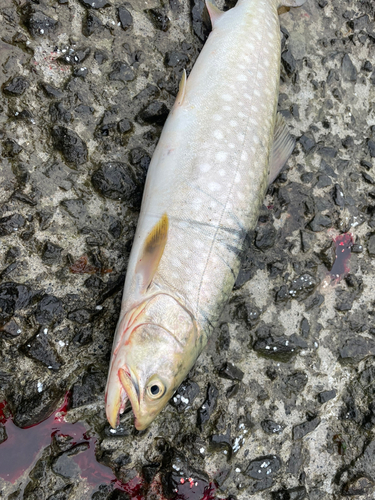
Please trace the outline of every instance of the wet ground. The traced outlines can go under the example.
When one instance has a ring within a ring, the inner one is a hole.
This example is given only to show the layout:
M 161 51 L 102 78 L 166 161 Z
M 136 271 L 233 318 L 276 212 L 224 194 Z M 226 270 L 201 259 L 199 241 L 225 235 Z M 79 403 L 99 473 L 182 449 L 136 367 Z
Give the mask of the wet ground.
M 0 446 L 0 497 L 8 500 L 133 499 L 231 499 L 314 500 L 350 497 L 371 500 L 375 494 L 375 284 L 373 260 L 375 253 L 375 8 L 372 1 L 308 0 L 304 6 L 281 15 L 283 53 L 279 107 L 298 142 L 287 168 L 270 188 L 255 231 L 249 237 L 241 271 L 221 323 L 188 378 L 168 406 L 146 432 L 134 431 L 131 412 L 124 414 L 118 432 L 112 432 L 104 416 L 104 390 L 114 329 L 118 316 L 125 271 L 137 219 L 145 175 L 162 126 L 173 103 L 183 67 L 189 72 L 211 27 L 202 1 L 154 0 L 122 3 L 117 0 L 0 0 L 0 80 L 1 90 L 0 113 L 0 402 Z

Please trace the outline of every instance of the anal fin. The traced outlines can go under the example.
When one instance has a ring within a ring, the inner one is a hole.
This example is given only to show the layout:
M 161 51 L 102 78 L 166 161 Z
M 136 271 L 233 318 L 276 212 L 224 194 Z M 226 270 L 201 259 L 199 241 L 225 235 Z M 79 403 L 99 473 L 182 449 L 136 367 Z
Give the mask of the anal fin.
M 186 91 L 186 87 L 187 77 L 186 71 L 184 68 L 183 72 L 179 85 L 179 89 L 178 93 L 176 97 L 176 103 L 177 105 L 181 105 L 184 99 Z
M 285 122 L 283 116 L 279 113 L 277 113 L 276 121 L 274 131 L 274 140 L 269 162 L 269 185 L 273 182 L 279 174 L 293 151 L 295 146 L 295 139 L 290 134 L 288 127 Z

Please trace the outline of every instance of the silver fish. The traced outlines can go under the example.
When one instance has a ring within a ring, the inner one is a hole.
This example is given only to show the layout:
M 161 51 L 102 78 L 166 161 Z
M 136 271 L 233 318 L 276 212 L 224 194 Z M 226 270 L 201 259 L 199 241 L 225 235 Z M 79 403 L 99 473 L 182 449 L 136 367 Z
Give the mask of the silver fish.
M 208 0 L 207 5 L 213 29 L 188 78 L 184 72 L 177 97 L 163 130 L 149 167 L 138 224 L 128 266 L 120 316 L 115 335 L 106 391 L 106 413 L 111 426 L 115 428 L 127 401 L 131 401 L 137 430 L 145 429 L 165 406 L 186 376 L 204 347 L 230 294 L 239 270 L 240 256 L 246 233 L 255 226 L 268 185 L 275 178 L 293 150 L 294 143 L 281 116 L 276 114 L 280 69 L 280 34 L 278 12 L 280 6 L 301 6 L 305 0 L 239 0 L 234 8 L 224 13 Z

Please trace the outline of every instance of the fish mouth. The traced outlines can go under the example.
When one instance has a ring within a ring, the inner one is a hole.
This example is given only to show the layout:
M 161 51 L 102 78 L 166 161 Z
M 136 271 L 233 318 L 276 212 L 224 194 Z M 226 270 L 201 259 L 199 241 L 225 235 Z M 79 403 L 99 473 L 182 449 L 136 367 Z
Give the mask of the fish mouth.
M 138 384 L 136 380 L 129 369 L 125 368 L 119 368 L 117 372 L 111 374 L 107 387 L 107 390 L 105 398 L 106 406 L 106 413 L 107 419 L 111 426 L 114 430 L 119 424 L 120 415 L 124 412 L 127 401 L 130 400 L 134 411 L 139 410 L 139 393 Z

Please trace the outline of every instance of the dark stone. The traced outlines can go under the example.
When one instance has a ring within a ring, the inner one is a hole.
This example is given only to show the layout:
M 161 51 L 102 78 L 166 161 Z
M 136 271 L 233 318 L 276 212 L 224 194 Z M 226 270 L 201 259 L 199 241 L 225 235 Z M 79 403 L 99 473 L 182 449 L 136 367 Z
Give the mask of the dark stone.
M 209 448 L 208 448 L 210 452 L 226 452 L 227 462 L 231 459 L 233 451 L 232 446 L 232 440 L 230 436 L 230 427 L 229 425 L 226 434 L 220 434 L 211 435 L 209 439 Z
M 348 54 L 345 54 L 342 60 L 341 68 L 342 72 L 343 78 L 348 81 L 356 81 L 357 77 L 357 71 Z
M 271 420 L 264 420 L 261 422 L 261 426 L 264 432 L 268 434 L 279 434 L 283 432 L 284 427 L 281 425 Z
M 141 167 L 143 170 L 147 171 L 148 168 L 151 160 L 151 158 L 147 152 L 143 149 L 138 147 L 137 148 L 133 148 L 130 152 L 129 156 L 129 160 L 132 165 Z
M 367 182 L 369 184 L 375 184 L 375 182 L 373 178 L 366 172 L 362 171 L 362 176 L 366 183 Z
M 353 19 L 348 22 L 348 26 L 354 31 L 359 31 L 365 29 L 369 22 L 369 18 L 367 14 L 366 14 L 354 19 Z
M 304 152 L 307 154 L 312 151 L 312 150 L 316 145 L 315 139 L 311 137 L 306 135 L 302 135 L 298 140 L 302 147 Z
M 289 489 L 283 489 L 276 491 L 272 492 L 271 495 L 272 500 L 302 500 L 307 497 L 307 492 L 305 487 L 303 486 L 299 486 Z
M 315 185 L 315 187 L 320 188 L 324 188 L 332 184 L 332 180 L 326 175 L 324 174 L 320 174 L 322 175 L 318 175 L 318 181 Z
M 163 125 L 168 116 L 169 111 L 165 103 L 160 102 L 156 101 L 153 101 L 145 108 L 139 113 L 138 117 L 142 123 L 143 122 L 152 124 Z
M 135 80 L 135 73 L 133 69 L 126 62 L 117 61 L 112 64 L 112 71 L 108 74 L 110 81 L 120 81 L 124 83 Z
M 154 8 L 156 9 L 152 9 L 146 10 L 146 12 L 155 28 L 165 32 L 167 31 L 170 25 L 170 21 L 167 15 L 160 9 Z
M 226 391 L 226 397 L 229 399 L 236 396 L 238 393 L 240 388 L 240 384 L 238 383 L 235 384 L 229 387 Z
M 335 158 L 337 155 L 337 151 L 334 147 L 326 146 L 322 146 L 324 147 L 320 147 L 318 151 L 319 155 L 324 156 L 328 158 Z
M 174 51 L 170 52 L 167 52 L 164 60 L 165 64 L 167 67 L 176 68 L 181 68 L 181 69 L 186 67 L 189 61 L 188 56 L 185 54 L 180 52 Z
M 372 72 L 373 70 L 373 66 L 371 62 L 367 60 L 367 62 L 366 60 L 363 66 L 363 70 L 367 72 Z
M 336 289 L 336 293 L 337 297 L 337 302 L 335 306 L 336 310 L 341 311 L 349 311 L 352 307 L 352 303 L 353 305 L 354 298 L 353 294 L 345 290 Z
M 319 402 L 319 403 L 323 404 L 330 400 L 335 398 L 337 394 L 335 389 L 330 390 L 324 391 L 318 394 L 317 398 Z
M 17 142 L 12 139 L 6 139 L 3 143 L 3 150 L 4 156 L 9 157 L 14 157 L 18 155 L 22 150 L 23 149 Z
M 220 368 L 219 372 L 219 376 L 226 379 L 232 380 L 236 380 L 240 381 L 244 378 L 244 373 L 238 368 L 229 362 L 225 362 L 223 366 Z
M 375 341 L 374 339 L 357 335 L 356 337 L 348 339 L 344 342 L 342 346 L 339 350 L 340 361 L 345 363 L 346 362 L 350 362 L 357 363 L 366 357 L 375 355 Z
M 4 425 L 0 424 L 0 444 L 7 440 L 8 436 Z
M 258 457 L 250 462 L 246 469 L 245 468 L 244 474 L 250 477 L 256 481 L 255 491 L 260 491 L 268 488 L 272 486 L 274 474 L 278 472 L 281 467 L 281 461 L 279 457 L 275 455 L 269 455 L 265 456 Z
M 139 206 L 141 199 L 141 189 L 137 180 L 130 169 L 126 164 L 118 162 L 110 162 L 101 165 L 93 174 L 91 178 L 92 183 L 95 189 L 105 197 L 107 198 L 126 201 L 130 207 Z
M 375 158 L 375 141 L 369 139 L 367 143 L 367 144 L 371 158 Z
M 37 204 L 38 203 L 20 190 L 16 190 L 13 194 L 11 199 L 15 199 L 23 203 L 25 203 L 31 206 L 36 206 Z
M 292 53 L 289 49 L 282 51 L 281 57 L 281 61 L 288 76 L 291 76 L 296 70 L 296 62 Z
M 369 237 L 367 245 L 369 255 L 374 258 L 375 254 L 375 234 L 373 234 Z M 1 234 L 1 218 L 0 220 L 0 236 Z
M 125 119 L 123 119 L 119 121 L 117 125 L 118 129 L 118 130 L 121 134 L 125 134 L 132 130 L 133 129 L 133 125 L 132 124 L 129 120 Z
M 74 408 L 88 404 L 96 401 L 98 396 L 103 392 L 105 386 L 106 380 L 106 375 L 98 370 L 93 366 L 89 366 L 86 373 L 83 376 L 80 382 L 73 385 L 72 390 L 72 408 Z
M 277 232 L 273 225 L 268 224 L 266 225 L 262 225 L 257 227 L 255 233 L 255 246 L 261 250 L 264 250 L 270 248 L 275 244 Z
M 327 215 L 317 214 L 309 224 L 310 229 L 315 232 L 318 232 L 324 230 L 324 229 L 332 226 L 332 222 L 330 216 Z
M 43 36 L 48 34 L 54 31 L 57 25 L 57 21 L 49 17 L 42 12 L 38 10 L 34 12 L 30 11 L 26 14 L 24 22 L 28 30 L 33 37 Z
M 302 448 L 302 443 L 299 441 L 292 443 L 292 447 L 290 455 L 286 472 L 295 476 L 298 476 L 303 463 Z
M 61 257 L 62 247 L 59 246 L 47 241 L 44 246 L 42 255 L 42 259 L 45 263 L 50 264 L 54 264 L 60 261 Z
M 76 165 L 77 166 L 82 164 L 86 162 L 88 158 L 88 152 L 87 147 L 84 141 L 73 131 L 61 126 L 57 126 L 52 129 L 52 136 L 54 143 L 55 148 L 61 152 L 66 160 L 67 161 Z
M 41 325 L 49 325 L 53 323 L 58 323 L 64 318 L 65 314 L 62 304 L 61 300 L 56 297 L 52 295 L 45 294 L 39 302 L 35 312 L 35 320 Z
M 302 348 L 307 347 L 306 342 L 301 339 L 299 339 L 294 335 L 289 337 L 281 336 L 274 336 L 270 334 L 266 337 L 256 340 L 253 345 L 253 349 L 264 356 L 284 362 L 288 361 Z M 259 329 L 256 334 L 259 338 Z
M 98 9 L 106 7 L 112 5 L 106 0 L 80 0 L 81 4 L 85 7 L 89 8 Z
M 283 379 L 284 385 L 282 389 L 283 394 L 284 394 L 288 397 L 298 394 L 302 392 L 307 383 L 308 379 L 307 374 L 301 371 L 297 371 L 287 376 Z
M 46 96 L 50 98 L 62 99 L 64 97 L 64 93 L 58 89 L 49 84 L 42 82 L 40 85 Z
M 291 298 L 302 299 L 306 298 L 316 289 L 317 283 L 314 277 L 307 273 L 305 273 L 293 280 L 289 288 L 289 294 Z
M 206 424 L 215 410 L 216 409 L 219 392 L 217 388 L 213 384 L 209 383 L 207 389 L 207 394 L 206 399 L 198 410 L 197 415 L 197 426 L 201 428 Z
M 188 380 L 186 382 L 182 383 L 171 400 L 170 399 L 170 404 L 175 408 L 176 408 L 179 413 L 181 413 L 192 407 L 192 403 L 198 395 L 200 391 L 198 384 L 192 381 Z
M 0 236 L 8 236 L 12 234 L 19 229 L 25 225 L 26 221 L 22 215 L 18 214 L 13 214 L 6 217 L 2 217 L 0 220 Z
M 122 5 L 118 9 L 118 18 L 120 22 L 122 29 L 125 31 L 132 27 L 133 23 L 133 17 L 132 15 L 126 7 Z
M 306 421 L 300 424 L 294 426 L 292 430 L 293 439 L 296 440 L 302 439 L 304 436 L 311 432 L 315 430 L 318 425 L 320 424 L 321 420 L 318 416 L 314 418 Z
M 99 32 L 103 29 L 103 25 L 99 18 L 97 16 L 90 12 L 88 12 L 86 17 L 83 22 L 82 27 L 82 31 L 83 35 L 87 37 L 91 36 L 94 32 Z M 97 60 L 95 56 L 94 54 L 94 58 Z
M 305 253 L 309 251 L 311 249 L 316 238 L 314 234 L 308 231 L 301 230 L 300 233 L 301 237 L 301 241 L 302 251 Z
M 82 63 L 89 56 L 91 51 L 90 48 L 87 47 L 79 49 L 75 49 L 74 52 L 69 51 L 69 53 L 62 56 L 58 59 L 61 62 L 68 65 L 74 66 Z
M 107 61 L 108 59 L 108 55 L 103 51 L 97 50 L 96 52 L 95 50 L 94 57 L 95 61 L 100 65 Z
M 73 72 L 73 77 L 85 78 L 86 77 L 88 73 L 88 69 L 85 67 L 83 68 L 76 68 Z
M 55 122 L 60 120 L 66 123 L 68 123 L 71 121 L 72 117 L 71 113 L 67 110 L 65 108 L 60 101 L 55 103 L 51 104 L 49 108 L 49 113 L 51 117 L 51 121 Z
M 75 331 L 77 332 L 73 338 L 73 342 L 78 345 L 83 346 L 88 344 L 92 342 L 92 336 L 93 330 L 91 326 L 87 326 Z
M 13 272 L 18 266 L 18 262 L 14 262 L 8 266 L 1 271 L 0 274 L 0 280 L 1 280 Z
M 62 365 L 62 361 L 57 354 L 53 347 L 49 341 L 49 335 L 44 333 L 45 328 L 40 328 L 39 332 L 33 337 L 26 342 L 21 348 L 24 353 L 29 357 L 35 360 L 40 362 L 46 366 L 50 369 L 55 371 L 60 369 Z
M 72 321 L 83 325 L 89 323 L 91 319 L 91 313 L 89 310 L 85 309 L 79 309 L 68 313 L 67 318 Z
M 79 464 L 70 457 L 88 449 L 90 445 L 87 441 L 76 445 L 71 448 L 67 451 L 63 453 L 53 460 L 51 467 L 52 471 L 56 474 L 64 478 L 70 479 L 71 478 L 79 478 L 80 469 Z
M 310 326 L 308 320 L 305 318 L 303 318 L 301 322 L 301 327 L 300 325 L 302 336 L 303 338 L 307 338 L 309 336 L 310 330 Z
M 0 338 L 12 339 L 20 335 L 22 332 L 18 324 L 12 318 L 9 322 L 0 327 Z
M 211 24 L 208 12 L 205 5 L 205 2 L 201 0 L 192 0 L 192 7 L 191 11 L 193 28 L 194 32 L 201 41 L 205 42 L 211 30 Z M 175 0 L 169 0 L 172 1 L 177 1 Z
M 333 200 L 336 205 L 340 207 L 344 207 L 345 203 L 345 200 L 343 191 L 340 185 L 339 184 L 335 184 L 334 186 L 333 193 Z
M 365 167 L 367 170 L 371 170 L 372 166 L 372 163 L 369 161 L 363 159 L 360 161 L 360 165 Z
M 374 481 L 364 476 L 356 477 L 345 484 L 343 488 L 343 493 L 345 496 L 349 496 L 366 495 L 369 491 L 373 489 L 375 484 Z

